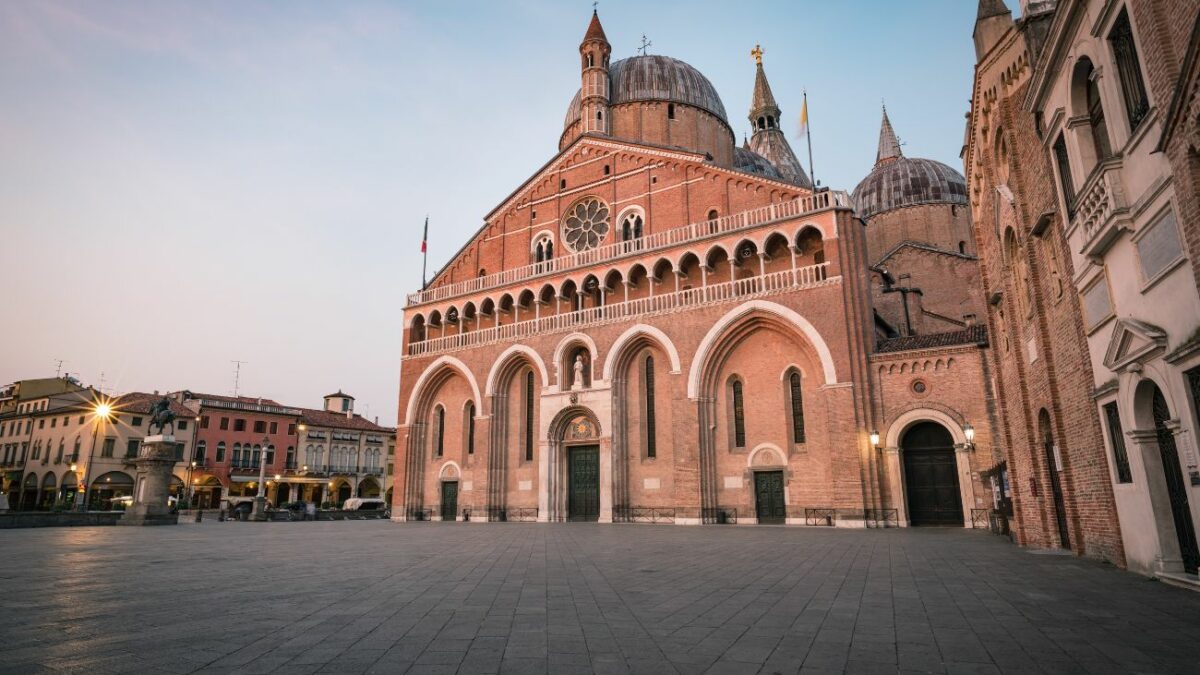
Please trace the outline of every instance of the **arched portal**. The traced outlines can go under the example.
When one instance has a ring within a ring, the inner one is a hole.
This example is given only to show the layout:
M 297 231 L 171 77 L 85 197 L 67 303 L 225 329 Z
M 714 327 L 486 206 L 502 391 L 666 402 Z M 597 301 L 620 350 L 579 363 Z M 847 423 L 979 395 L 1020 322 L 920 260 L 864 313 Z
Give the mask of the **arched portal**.
M 56 490 L 56 478 L 53 472 L 47 472 L 44 476 L 42 484 L 42 488 L 38 504 L 38 510 L 49 510 L 53 507 Z
M 134 482 L 131 476 L 123 472 L 117 471 L 106 473 L 97 477 L 89 487 L 88 510 L 114 510 L 114 500 L 119 498 L 132 496 Z
M 34 510 L 37 506 L 38 491 L 39 487 L 37 476 L 33 473 L 29 473 L 25 477 L 22 484 L 17 510 L 23 511 Z
M 276 506 L 281 507 L 290 502 L 291 493 L 289 483 L 278 483 L 276 498 Z
M 597 417 L 589 408 L 573 405 L 560 411 L 550 423 L 548 431 L 549 448 L 545 475 L 548 483 L 542 493 L 545 500 L 546 521 L 611 521 L 612 508 L 611 485 L 611 461 L 602 462 L 601 431 Z
M 920 421 L 908 428 L 903 434 L 900 447 L 903 458 L 905 494 L 910 524 L 916 526 L 963 526 L 964 522 L 954 443 L 951 433 L 943 425 L 930 421 Z

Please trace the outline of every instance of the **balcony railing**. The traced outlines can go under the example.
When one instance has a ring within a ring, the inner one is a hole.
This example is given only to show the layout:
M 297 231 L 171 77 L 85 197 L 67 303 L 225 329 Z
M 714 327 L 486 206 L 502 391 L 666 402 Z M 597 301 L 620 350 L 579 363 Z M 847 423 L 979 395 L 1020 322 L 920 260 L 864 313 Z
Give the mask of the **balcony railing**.
M 747 229 L 777 220 L 793 218 L 835 207 L 850 207 L 849 195 L 842 191 L 826 191 L 789 201 L 771 204 L 746 211 L 651 234 L 637 240 L 612 243 L 589 250 L 442 286 L 427 289 L 407 295 L 407 303 L 409 307 L 523 281 L 536 276 L 554 273 L 597 264 L 632 253 L 641 253 L 689 242 L 701 238 Z
M 622 302 L 457 334 L 428 339 L 408 344 L 408 356 L 417 356 L 478 346 L 494 342 L 528 338 L 537 335 L 577 329 L 582 326 L 601 324 L 649 314 L 669 313 L 692 307 L 703 306 L 768 293 L 819 286 L 841 277 L 828 278 L 829 262 L 776 272 L 760 276 L 709 285 Z
M 1086 256 L 1100 256 L 1128 225 L 1129 209 L 1122 180 L 1122 162 L 1118 158 L 1099 165 L 1081 191 L 1077 201 L 1072 225 L 1082 233 L 1081 253 Z

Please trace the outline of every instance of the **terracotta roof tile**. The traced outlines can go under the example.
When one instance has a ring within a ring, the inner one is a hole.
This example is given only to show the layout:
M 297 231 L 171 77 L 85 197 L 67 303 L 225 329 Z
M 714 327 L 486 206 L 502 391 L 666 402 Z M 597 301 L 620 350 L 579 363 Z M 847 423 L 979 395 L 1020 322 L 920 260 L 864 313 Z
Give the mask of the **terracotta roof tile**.
M 885 353 L 927 349 L 942 347 L 975 344 L 987 345 L 987 333 L 985 325 L 975 325 L 962 330 L 928 335 L 919 335 L 881 340 L 877 346 L 875 353 Z
M 301 409 L 303 423 L 310 426 L 329 428 L 346 429 L 384 433 L 393 433 L 394 429 L 375 424 L 356 414 L 348 417 L 343 413 L 334 412 L 316 409 Z

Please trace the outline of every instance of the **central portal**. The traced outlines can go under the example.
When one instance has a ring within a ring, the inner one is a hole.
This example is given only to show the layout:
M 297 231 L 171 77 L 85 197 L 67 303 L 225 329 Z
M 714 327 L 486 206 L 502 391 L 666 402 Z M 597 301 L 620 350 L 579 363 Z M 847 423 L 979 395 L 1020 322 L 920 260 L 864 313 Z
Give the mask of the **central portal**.
M 569 479 L 568 508 L 568 520 L 573 521 L 595 521 L 599 520 L 600 504 L 599 473 L 599 446 L 595 445 L 569 447 L 568 475 Z

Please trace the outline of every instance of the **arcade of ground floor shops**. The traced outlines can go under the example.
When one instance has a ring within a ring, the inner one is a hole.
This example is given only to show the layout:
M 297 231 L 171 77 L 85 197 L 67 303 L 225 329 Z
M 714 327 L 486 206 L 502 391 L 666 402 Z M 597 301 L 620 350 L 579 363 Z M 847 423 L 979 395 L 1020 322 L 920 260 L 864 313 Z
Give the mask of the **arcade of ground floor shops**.
M 94 511 L 106 511 L 122 509 L 133 494 L 135 472 L 118 470 L 103 472 L 91 479 L 91 484 L 87 492 L 85 505 L 80 505 L 80 491 L 85 479 L 79 469 L 68 469 L 59 470 L 53 469 L 11 472 L 4 477 L 6 487 L 4 491 L 10 511 L 47 511 L 80 509 Z M 177 499 L 184 494 L 185 477 L 177 472 L 172 476 L 169 488 L 170 495 Z
M 325 477 L 288 475 L 275 478 L 269 475 L 266 481 L 266 498 L 276 506 L 294 502 L 305 502 L 322 506 L 339 508 L 350 497 L 385 497 L 390 500 L 391 489 L 384 491 L 381 478 L 377 476 L 347 476 Z M 221 499 L 226 496 L 259 496 L 259 479 L 258 475 L 239 475 L 223 476 L 207 474 L 195 476 L 187 501 L 192 508 L 220 508 Z

